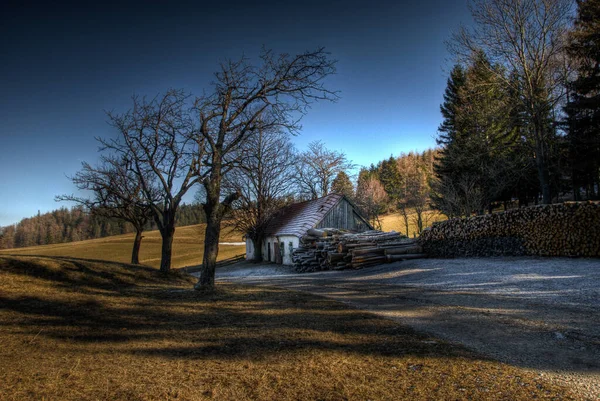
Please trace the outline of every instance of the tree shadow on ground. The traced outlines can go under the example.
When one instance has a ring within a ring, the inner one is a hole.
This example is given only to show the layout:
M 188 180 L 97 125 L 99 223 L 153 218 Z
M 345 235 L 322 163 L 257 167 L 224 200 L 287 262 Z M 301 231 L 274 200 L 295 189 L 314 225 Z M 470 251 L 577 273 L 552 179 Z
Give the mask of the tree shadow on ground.
M 340 274 L 272 278 L 268 283 L 258 279 L 243 280 L 247 284 L 275 286 L 302 291 L 325 296 L 415 327 L 420 331 L 463 343 L 473 349 L 485 352 L 515 366 L 552 371 L 559 370 L 600 374 L 600 312 L 590 304 L 580 305 L 560 302 L 561 297 L 574 289 L 569 287 L 547 294 L 533 285 L 533 290 L 514 293 L 509 292 L 512 283 L 488 283 L 483 289 L 476 286 L 469 290 L 462 288 L 457 291 L 430 289 L 425 286 L 406 286 L 390 283 L 389 279 L 374 275 L 363 280 L 354 280 L 359 274 L 348 274 L 349 280 Z M 535 279 L 546 280 L 542 274 Z M 568 275 L 559 279 L 570 280 Z M 495 288 L 498 292 L 489 292 Z M 580 298 L 585 302 L 585 295 Z M 539 295 L 534 291 L 542 291 Z
M 5 329 L 25 340 L 34 336 L 71 344 L 74 352 L 86 353 L 86 344 L 93 344 L 96 352 L 108 352 L 117 347 L 126 352 L 173 358 L 211 358 L 259 360 L 276 354 L 310 350 L 325 351 L 342 351 L 355 354 L 400 357 L 409 355 L 482 359 L 465 349 L 434 340 L 397 324 L 325 299 L 311 295 L 271 288 L 250 288 L 223 284 L 214 292 L 195 292 L 181 280 L 171 287 L 168 280 L 158 287 L 153 279 L 149 285 L 135 285 L 119 273 L 99 272 L 88 264 L 68 258 L 66 268 L 76 272 L 17 263 L 6 269 L 0 269 L 5 281 L 20 284 L 0 293 L 0 320 Z

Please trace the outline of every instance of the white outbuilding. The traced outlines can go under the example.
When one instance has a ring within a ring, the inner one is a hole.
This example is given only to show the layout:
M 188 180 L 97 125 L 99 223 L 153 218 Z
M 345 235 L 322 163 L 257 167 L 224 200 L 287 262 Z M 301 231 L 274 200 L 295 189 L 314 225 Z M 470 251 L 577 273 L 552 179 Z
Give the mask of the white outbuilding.
M 265 232 L 265 236 L 262 242 L 262 252 L 263 260 L 288 265 L 293 265 L 291 254 L 299 245 L 300 239 L 310 228 L 335 228 L 349 230 L 355 232 L 360 232 L 373 229 L 366 219 L 362 217 L 354 204 L 341 194 L 331 194 L 318 199 L 292 204 L 282 209 L 269 223 Z M 254 260 L 254 247 L 252 239 L 246 238 L 246 260 Z

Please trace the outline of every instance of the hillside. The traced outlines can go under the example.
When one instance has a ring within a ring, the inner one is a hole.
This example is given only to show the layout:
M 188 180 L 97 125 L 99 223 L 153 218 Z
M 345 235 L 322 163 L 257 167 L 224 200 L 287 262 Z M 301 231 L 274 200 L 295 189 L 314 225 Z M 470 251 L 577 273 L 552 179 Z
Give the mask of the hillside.
M 400 213 L 391 213 L 380 217 L 383 231 L 395 231 L 407 235 L 404 220 Z M 424 214 L 424 227 L 428 227 L 434 222 L 446 220 L 448 218 L 436 211 L 426 211 Z M 419 235 L 416 223 L 416 214 L 413 212 L 409 214 L 409 237 L 412 238 Z
M 525 371 L 485 359 L 463 348 L 419 334 L 396 323 L 324 298 L 278 289 L 220 284 L 213 293 L 194 291 L 192 277 L 175 273 L 165 276 L 153 268 L 108 262 L 92 262 L 79 259 L 0 255 L 0 400 L 237 400 L 333 400 L 372 399 L 383 400 L 480 399 L 484 400 L 575 399 L 567 391 Z
M 114 218 L 109 218 L 90 213 L 81 206 L 75 206 L 69 209 L 65 207 L 48 212 L 23 219 L 16 224 L 0 227 L 0 249 L 6 249 L 65 243 L 101 238 L 135 232 L 134 228 L 130 223 Z M 176 213 L 177 227 L 182 227 L 197 224 L 205 221 L 201 205 L 195 204 L 184 204 L 179 206 Z M 151 218 L 147 223 L 145 229 L 150 230 L 158 229 L 155 223 Z
M 133 242 L 133 234 L 124 234 L 104 238 L 66 243 L 19 248 L 0 250 L 0 254 L 54 256 L 104 260 L 125 263 L 130 262 L 131 249 Z M 198 265 L 202 263 L 205 223 L 191 226 L 177 227 L 175 234 L 172 264 L 173 268 Z M 140 254 L 140 260 L 142 264 L 158 268 L 160 264 L 161 238 L 158 230 L 145 232 Z M 395 231 L 405 234 L 406 230 L 402 218 L 399 213 L 382 216 L 382 227 L 384 231 Z M 245 246 L 221 245 L 218 260 L 222 260 L 245 253 Z M 221 242 L 242 242 L 241 234 L 224 227 L 221 234 Z M 429 226 L 432 222 L 446 219 L 443 215 L 427 212 Z M 409 236 L 414 236 L 417 230 L 414 221 L 414 214 L 410 214 Z
M 130 262 L 133 239 L 133 234 L 125 234 L 115 236 L 69 243 L 56 244 L 4 250 L 0 250 L 0 255 L 6 254 L 19 255 L 34 255 L 72 257 L 87 259 L 94 259 L 126 263 Z M 189 226 L 176 228 L 173 249 L 172 267 L 176 268 L 197 265 L 202 263 L 205 224 Z M 154 267 L 160 267 L 161 237 L 157 230 L 144 233 L 140 254 L 140 263 Z M 218 261 L 245 253 L 245 246 L 233 246 L 225 245 L 220 247 Z M 227 228 L 222 229 L 221 242 L 242 242 L 242 235 L 231 231 Z

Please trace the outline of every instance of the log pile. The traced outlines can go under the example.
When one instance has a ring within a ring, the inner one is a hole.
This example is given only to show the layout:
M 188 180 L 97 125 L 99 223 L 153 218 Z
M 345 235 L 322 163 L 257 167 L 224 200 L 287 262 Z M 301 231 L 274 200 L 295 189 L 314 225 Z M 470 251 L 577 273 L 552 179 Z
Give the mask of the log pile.
M 350 233 L 335 229 L 309 229 L 306 235 L 301 238 L 299 247 L 294 250 L 292 257 L 295 269 L 300 272 L 311 272 L 325 270 L 358 269 L 373 265 L 409 259 L 424 257 L 421 247 L 415 241 L 407 238 L 396 232 L 387 233 L 379 231 L 369 231 L 361 233 Z
M 600 202 L 568 202 L 561 204 L 545 205 L 509 210 L 504 212 L 461 219 L 453 219 L 435 224 L 420 235 L 419 242 L 429 256 L 448 257 L 475 256 L 518 255 L 584 257 L 600 257 Z

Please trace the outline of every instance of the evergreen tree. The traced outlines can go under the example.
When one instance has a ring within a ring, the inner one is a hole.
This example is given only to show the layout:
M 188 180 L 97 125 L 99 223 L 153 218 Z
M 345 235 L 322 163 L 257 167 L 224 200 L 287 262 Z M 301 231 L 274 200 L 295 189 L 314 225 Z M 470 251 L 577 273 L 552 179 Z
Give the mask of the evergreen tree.
M 443 120 L 438 130 L 438 137 L 436 140 L 437 145 L 440 146 L 440 152 L 434 166 L 434 170 L 435 174 L 438 179 L 434 183 L 432 190 L 432 203 L 434 207 L 451 217 L 461 214 L 461 211 L 455 208 L 456 202 L 450 202 L 449 186 L 457 180 L 458 169 L 453 157 L 453 147 L 459 134 L 460 128 L 457 122 L 457 116 L 462 105 L 462 99 L 460 93 L 466 82 L 466 74 L 462 65 L 455 65 L 451 72 L 447 82 L 447 86 L 443 97 L 444 101 L 440 107 Z
M 459 216 L 463 214 L 454 183 L 458 181 L 458 175 L 460 168 L 454 156 L 459 135 L 461 130 L 457 119 L 463 102 L 461 94 L 466 82 L 466 73 L 462 65 L 455 65 L 450 74 L 443 97 L 444 101 L 440 107 L 443 120 L 438 129 L 438 137 L 436 141 L 440 148 L 440 152 L 434 166 L 434 171 L 437 178 L 433 183 L 431 197 L 433 207 L 441 211 L 450 217 Z
M 515 130 L 511 123 L 511 105 L 509 94 L 504 88 L 501 80 L 496 77 L 503 75 L 500 67 L 492 65 L 483 52 L 478 52 L 473 55 L 471 63 L 466 70 L 459 66 L 453 69 L 448 84 L 441 109 L 444 120 L 439 129 L 438 144 L 443 146 L 435 171 L 438 178 L 434 186 L 433 202 L 435 206 L 449 216 L 467 216 L 474 212 L 480 214 L 491 209 L 493 202 L 500 199 L 508 189 L 515 185 L 516 179 L 510 168 L 510 156 L 516 140 Z
M 332 183 L 331 189 L 333 193 L 338 193 L 344 195 L 350 199 L 354 199 L 354 189 L 351 181 L 348 175 L 345 171 L 340 171 L 335 178 Z
M 481 203 L 476 211 L 481 214 L 486 208 L 491 211 L 492 203 L 500 198 L 505 191 L 513 186 L 514 180 L 513 172 L 509 161 L 516 139 L 509 115 L 513 105 L 510 101 L 509 95 L 498 76 L 504 76 L 502 68 L 496 65 L 492 65 L 483 52 L 479 52 L 474 55 L 472 64 L 467 71 L 467 78 L 463 93 L 464 101 L 462 105 L 459 120 L 463 130 L 461 137 L 461 148 L 457 149 L 465 155 L 463 166 L 461 174 L 466 172 L 473 178 L 481 197 Z
M 479 51 L 483 51 L 495 64 L 499 64 L 512 71 L 515 79 L 500 69 L 496 69 L 498 79 L 502 81 L 505 88 L 517 84 L 514 88 L 518 93 L 517 101 L 522 109 L 527 124 L 523 134 L 537 168 L 539 186 L 543 203 L 547 204 L 551 202 L 553 194 L 552 185 L 558 181 L 556 172 L 559 137 L 555 125 L 555 114 L 564 94 L 564 62 L 563 58 L 566 34 L 570 24 L 572 9 L 572 0 L 473 0 L 471 11 L 474 22 L 472 28 L 464 28 L 454 35 L 451 48 L 457 56 L 463 59 Z
M 574 28 L 570 35 L 570 42 L 568 48 L 569 55 L 576 61 L 577 69 L 577 78 L 570 83 L 569 100 L 566 107 L 567 119 L 567 137 L 569 148 L 573 188 L 575 199 L 580 199 L 580 189 L 584 188 L 587 199 L 596 199 L 600 197 L 600 33 L 600 0 L 578 0 L 578 13 Z
M 402 178 L 399 172 L 397 164 L 397 159 L 390 155 L 389 159 L 381 161 L 378 165 L 378 178 L 382 185 L 390 200 L 393 204 L 397 202 L 399 195 L 398 189 L 400 188 Z

